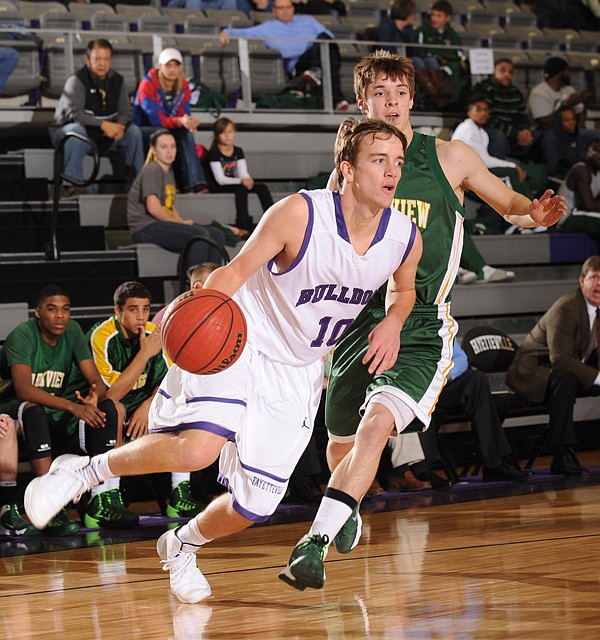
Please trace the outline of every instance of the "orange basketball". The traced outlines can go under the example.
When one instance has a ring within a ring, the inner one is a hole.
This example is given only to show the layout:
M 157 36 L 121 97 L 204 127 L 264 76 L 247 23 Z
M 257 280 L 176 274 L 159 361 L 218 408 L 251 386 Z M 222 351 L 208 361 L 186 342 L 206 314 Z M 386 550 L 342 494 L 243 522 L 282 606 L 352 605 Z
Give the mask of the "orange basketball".
M 161 331 L 164 349 L 169 358 L 181 368 L 194 374 L 213 374 L 225 370 L 238 359 L 246 344 L 247 330 L 246 320 L 240 307 L 235 301 L 224 294 L 214 290 L 198 289 L 188 291 L 177 297 L 166 310 L 161 326 Z

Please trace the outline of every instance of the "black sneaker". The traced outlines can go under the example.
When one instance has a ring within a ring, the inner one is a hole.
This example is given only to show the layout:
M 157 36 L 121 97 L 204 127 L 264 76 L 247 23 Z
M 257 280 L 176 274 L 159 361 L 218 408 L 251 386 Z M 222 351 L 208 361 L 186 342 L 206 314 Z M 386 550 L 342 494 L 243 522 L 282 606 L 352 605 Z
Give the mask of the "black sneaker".
M 43 530 L 45 534 L 58 537 L 63 536 L 69 536 L 79 532 L 80 526 L 78 523 L 70 519 L 66 508 L 63 508 L 52 518 Z
M 106 490 L 99 493 L 91 498 L 85 507 L 84 522 L 85 526 L 89 528 L 96 528 L 100 527 L 112 529 L 120 529 L 129 528 L 137 526 L 139 522 L 139 515 L 126 509 L 123 503 L 121 493 L 118 487 L 110 490 Z
M 169 503 L 166 508 L 166 516 L 173 518 L 191 518 L 199 514 L 203 510 L 203 505 L 192 496 L 190 481 L 182 481 L 173 490 L 170 497 Z
M 0 535 L 15 536 L 32 536 L 38 534 L 39 530 L 21 516 L 20 510 L 17 504 L 13 503 L 3 505 L 0 509 Z

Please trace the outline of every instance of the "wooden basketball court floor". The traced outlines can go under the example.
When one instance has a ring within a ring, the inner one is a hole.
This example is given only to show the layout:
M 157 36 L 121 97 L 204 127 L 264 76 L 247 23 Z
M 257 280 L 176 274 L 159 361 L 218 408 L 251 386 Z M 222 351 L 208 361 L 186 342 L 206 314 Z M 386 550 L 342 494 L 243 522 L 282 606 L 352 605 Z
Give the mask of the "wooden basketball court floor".
M 212 585 L 213 596 L 198 605 L 182 605 L 170 593 L 167 573 L 161 571 L 155 549 L 155 540 L 165 527 L 130 541 L 103 535 L 104 546 L 65 549 L 65 538 L 57 549 L 28 555 L 3 555 L 0 564 L 0 638 L 8 640 L 57 639 L 180 640 L 222 638 L 288 638 L 471 639 L 476 640 L 518 638 L 597 640 L 600 636 L 600 468 L 587 479 L 546 478 L 542 484 L 530 482 L 517 485 L 506 483 L 494 492 L 479 490 L 471 497 L 456 490 L 396 495 L 366 502 L 362 543 L 349 555 L 340 555 L 332 548 L 326 561 L 327 581 L 324 590 L 296 591 L 276 578 L 296 541 L 307 531 L 308 521 L 255 527 L 207 547 L 198 554 L 199 565 Z

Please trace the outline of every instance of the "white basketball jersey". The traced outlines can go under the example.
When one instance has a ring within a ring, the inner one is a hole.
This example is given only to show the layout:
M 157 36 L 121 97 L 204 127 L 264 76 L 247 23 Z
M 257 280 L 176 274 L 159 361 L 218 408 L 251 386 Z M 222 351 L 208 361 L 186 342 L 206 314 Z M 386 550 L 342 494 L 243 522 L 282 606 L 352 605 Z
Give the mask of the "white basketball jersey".
M 375 292 L 406 259 L 414 243 L 416 228 L 410 220 L 395 209 L 385 209 L 372 243 L 364 256 L 358 255 L 351 244 L 342 211 L 339 193 L 327 190 L 300 191 L 307 203 L 309 211 L 308 224 L 300 253 L 286 271 L 278 272 L 274 259 L 259 269 L 234 296 L 244 310 L 248 324 L 248 339 L 257 349 L 276 361 L 299 366 L 316 361 L 330 350 L 361 311 Z

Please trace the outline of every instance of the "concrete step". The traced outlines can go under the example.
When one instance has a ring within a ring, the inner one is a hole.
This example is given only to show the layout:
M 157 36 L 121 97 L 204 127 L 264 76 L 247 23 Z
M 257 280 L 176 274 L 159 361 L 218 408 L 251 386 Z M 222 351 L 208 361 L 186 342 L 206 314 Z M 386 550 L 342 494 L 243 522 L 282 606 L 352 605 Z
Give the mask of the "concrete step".
M 81 226 L 102 225 L 108 229 L 127 229 L 127 196 L 123 194 L 112 195 L 108 194 L 80 195 L 78 201 Z M 234 222 L 236 215 L 234 194 L 208 194 L 199 195 L 195 194 L 181 194 L 177 196 L 176 207 L 183 217 L 191 218 L 201 224 L 209 224 L 214 220 L 226 224 Z M 254 194 L 249 194 L 249 211 L 256 223 L 263 214 L 258 197 Z
M 520 314 L 543 314 L 555 300 L 578 286 L 578 279 L 564 279 L 532 282 L 526 281 L 517 281 L 493 284 L 456 285 L 453 291 L 452 304 L 452 313 L 457 319 L 475 317 L 504 316 L 513 317 Z
M 582 264 L 589 256 L 598 254 L 598 246 L 593 239 L 585 234 L 553 232 L 535 234 L 506 236 L 502 235 L 473 236 L 474 242 L 488 264 L 496 266 L 501 265 L 566 264 L 564 263 Z

